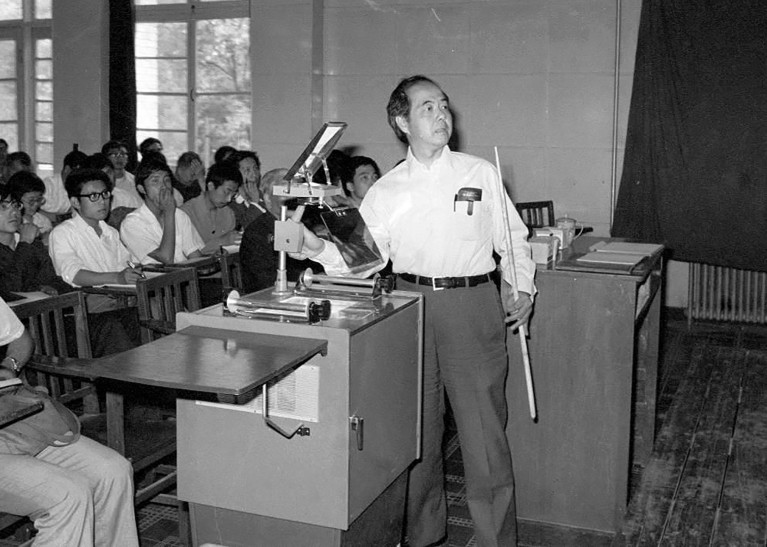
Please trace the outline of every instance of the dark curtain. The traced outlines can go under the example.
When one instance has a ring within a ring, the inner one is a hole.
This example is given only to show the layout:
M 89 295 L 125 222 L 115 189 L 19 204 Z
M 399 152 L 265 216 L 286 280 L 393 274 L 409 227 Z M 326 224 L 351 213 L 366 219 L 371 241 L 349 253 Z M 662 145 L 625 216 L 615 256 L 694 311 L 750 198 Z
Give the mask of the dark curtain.
M 712 0 L 691 2 L 687 0 L 643 0 L 623 170 L 614 218 L 612 235 L 668 244 L 673 259 L 756 270 L 767 270 L 767 64 L 767 3 L 763 0 Z
M 129 152 L 128 170 L 134 171 L 137 154 L 136 131 L 136 91 L 135 68 L 134 32 L 135 18 L 132 0 L 110 0 L 109 7 L 109 110 L 110 138 L 122 141 L 127 144 Z

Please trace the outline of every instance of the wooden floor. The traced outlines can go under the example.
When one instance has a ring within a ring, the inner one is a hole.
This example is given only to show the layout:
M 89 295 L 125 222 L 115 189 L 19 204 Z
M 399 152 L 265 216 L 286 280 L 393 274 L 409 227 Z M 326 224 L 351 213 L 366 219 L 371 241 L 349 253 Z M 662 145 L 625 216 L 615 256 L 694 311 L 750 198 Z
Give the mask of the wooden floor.
M 634 469 L 631 496 L 623 529 L 616 536 L 594 535 L 575 531 L 560 536 L 527 523 L 520 523 L 519 536 L 521 546 L 637 546 L 652 545 L 675 546 L 767 546 L 767 327 L 696 322 L 689 331 L 684 317 L 668 312 L 662 331 L 662 357 L 659 372 L 656 443 L 651 459 L 644 469 Z M 450 547 L 468 547 L 476 545 L 466 504 L 459 444 L 453 430 L 446 442 L 447 461 Z M 176 508 L 146 504 L 138 514 L 142 547 L 179 546 Z
M 767 546 L 767 327 L 696 322 L 689 331 L 685 318 L 668 312 L 662 330 L 662 358 L 659 370 L 657 436 L 654 452 L 646 468 L 633 470 L 631 495 L 623 530 L 615 536 L 597 535 L 575 531 L 561 534 L 520 522 L 519 539 L 522 546 L 613 546 Z M 450 547 L 468 547 L 476 545 L 465 500 L 460 451 L 457 437 L 453 434 L 446 441 Z M 153 508 L 150 503 L 139 512 L 142 546 L 179 546 L 174 508 Z
M 689 331 L 685 321 L 670 319 L 665 324 L 663 357 L 660 370 L 658 432 L 652 458 L 644 470 L 636 470 L 633 492 L 622 532 L 614 541 L 614 545 L 710 545 L 725 546 L 767 545 L 767 327 L 741 326 L 710 323 L 695 323 Z

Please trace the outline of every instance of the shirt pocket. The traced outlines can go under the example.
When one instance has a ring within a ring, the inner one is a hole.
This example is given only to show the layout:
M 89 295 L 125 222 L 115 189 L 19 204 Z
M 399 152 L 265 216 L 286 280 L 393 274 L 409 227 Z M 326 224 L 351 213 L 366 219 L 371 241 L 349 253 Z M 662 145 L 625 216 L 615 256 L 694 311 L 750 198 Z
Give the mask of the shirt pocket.
M 458 202 L 453 213 L 453 224 L 455 237 L 460 240 L 465 241 L 477 241 L 491 236 L 490 231 L 492 227 L 491 210 L 486 203 L 479 201 L 474 202 Z

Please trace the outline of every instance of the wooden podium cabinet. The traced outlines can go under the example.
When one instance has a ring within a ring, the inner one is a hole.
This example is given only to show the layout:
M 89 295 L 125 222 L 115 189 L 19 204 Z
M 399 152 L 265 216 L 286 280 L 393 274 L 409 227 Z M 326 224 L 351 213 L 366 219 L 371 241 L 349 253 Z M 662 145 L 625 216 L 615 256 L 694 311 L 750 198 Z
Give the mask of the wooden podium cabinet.
M 585 267 L 576 258 L 600 239 L 582 237 L 559 262 L 554 270 L 539 270 L 536 279 L 537 293 L 528 342 L 539 417 L 535 422 L 530 418 L 518 336 L 509 336 L 510 371 L 507 391 L 509 414 L 507 433 L 512 453 L 516 486 L 517 513 L 519 520 L 604 532 L 616 532 L 620 527 L 627 507 L 631 463 L 644 464 L 653 450 L 661 297 L 663 274 L 662 252 L 649 257 L 630 271 L 607 267 Z
M 223 338 L 218 358 L 208 364 L 208 370 L 227 375 L 230 360 L 243 354 L 250 338 L 273 337 L 287 347 L 295 340 L 314 340 L 326 344 L 326 351 L 281 374 L 268 378 L 268 419 L 291 436 L 280 433 L 263 419 L 263 387 L 251 402 L 247 397 L 233 404 L 187 399 L 178 399 L 178 498 L 189 503 L 194 545 L 209 543 L 233 546 L 341 547 L 351 545 L 396 545 L 400 538 L 408 466 L 419 456 L 421 388 L 422 295 L 397 291 L 372 301 L 346 302 L 332 300 L 332 318 L 313 324 L 227 316 L 220 305 L 177 316 L 178 329 L 200 329 Z M 276 299 L 268 289 L 254 295 L 260 302 Z

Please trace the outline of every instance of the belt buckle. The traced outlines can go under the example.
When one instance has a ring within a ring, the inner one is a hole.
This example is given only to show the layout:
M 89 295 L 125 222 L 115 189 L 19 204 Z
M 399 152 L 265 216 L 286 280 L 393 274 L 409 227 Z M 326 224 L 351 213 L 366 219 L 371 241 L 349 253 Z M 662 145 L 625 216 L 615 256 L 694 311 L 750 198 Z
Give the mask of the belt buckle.
M 435 291 L 445 290 L 446 287 L 437 287 L 436 283 L 438 279 L 439 278 L 432 277 L 431 280 L 431 284 L 434 292 Z

